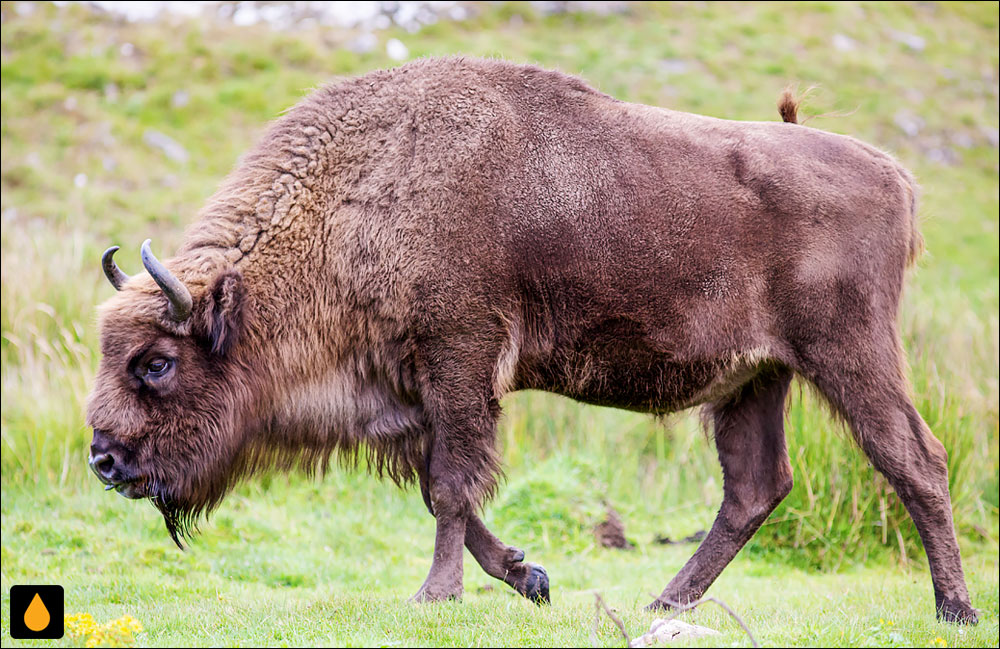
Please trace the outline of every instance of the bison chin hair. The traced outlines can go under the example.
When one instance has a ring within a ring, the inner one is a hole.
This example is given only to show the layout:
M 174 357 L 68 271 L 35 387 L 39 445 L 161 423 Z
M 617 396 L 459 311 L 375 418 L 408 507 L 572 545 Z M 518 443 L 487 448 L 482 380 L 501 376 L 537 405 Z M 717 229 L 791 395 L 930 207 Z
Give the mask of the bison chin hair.
M 152 475 L 147 482 L 149 499 L 162 516 L 167 530 L 172 540 L 181 550 L 185 550 L 184 539 L 190 540 L 198 531 L 198 522 L 202 517 L 206 517 L 218 506 L 230 489 L 245 472 L 245 464 L 238 459 L 234 461 L 218 460 L 210 470 L 195 471 L 191 466 L 162 468 Z
M 357 464 L 358 447 L 338 448 L 334 445 L 311 448 L 277 447 L 257 441 L 245 442 L 232 458 L 216 459 L 209 469 L 194 470 L 194 466 L 160 465 L 147 481 L 147 496 L 162 516 L 167 530 L 172 540 L 181 550 L 185 549 L 184 540 L 191 540 L 199 530 L 198 524 L 202 518 L 207 518 L 236 484 L 252 476 L 278 471 L 298 471 L 308 476 L 325 473 L 332 454 L 337 453 L 346 464 Z M 397 484 L 411 482 L 415 476 L 415 469 L 410 469 L 406 476 L 398 475 L 399 469 L 392 459 L 371 453 L 368 458 L 369 468 L 375 468 L 379 474 L 388 473 Z
M 198 530 L 198 522 L 203 516 L 207 516 L 217 506 L 228 491 L 228 480 L 217 485 L 209 491 L 196 490 L 186 497 L 181 495 L 176 488 L 159 479 L 150 480 L 149 498 L 154 506 L 161 514 L 171 539 L 181 550 L 185 550 L 184 539 L 190 540 Z
M 354 469 L 363 464 L 369 472 L 381 478 L 386 477 L 403 489 L 416 482 L 429 454 L 428 437 L 420 430 L 414 430 L 401 439 L 395 439 L 390 443 L 374 443 L 362 444 L 342 439 L 333 439 L 330 444 L 309 448 L 253 443 L 247 444 L 226 469 L 205 474 L 200 479 L 176 482 L 165 477 L 150 479 L 149 484 L 149 498 L 162 516 L 171 539 L 181 550 L 185 550 L 184 539 L 190 540 L 198 531 L 198 524 L 202 517 L 207 518 L 234 485 L 251 476 L 279 472 L 297 472 L 308 477 L 326 474 L 333 456 L 346 468 Z
M 163 517 L 166 528 L 172 540 L 181 550 L 185 549 L 182 539 L 190 539 L 197 530 L 197 522 L 202 512 L 200 509 L 183 506 L 168 496 L 163 495 L 163 491 L 154 484 L 153 493 L 150 497 L 151 501 Z

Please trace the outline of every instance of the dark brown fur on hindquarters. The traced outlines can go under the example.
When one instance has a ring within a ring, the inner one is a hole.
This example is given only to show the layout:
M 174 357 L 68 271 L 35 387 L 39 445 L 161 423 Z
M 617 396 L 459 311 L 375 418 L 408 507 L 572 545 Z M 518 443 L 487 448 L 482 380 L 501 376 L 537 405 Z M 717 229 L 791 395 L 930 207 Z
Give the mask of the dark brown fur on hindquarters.
M 938 616 L 947 621 L 975 624 L 979 619 L 970 604 L 953 523 L 948 483 L 947 454 L 943 446 L 933 435 L 911 402 L 901 370 L 904 363 L 895 330 L 883 329 L 862 333 L 857 330 L 842 333 L 842 354 L 816 355 L 814 349 L 803 352 L 800 372 L 814 383 L 848 422 L 859 444 L 876 468 L 885 475 L 914 521 L 923 544 L 931 570 Z M 862 375 L 844 365 L 848 349 L 870 369 Z
M 152 274 L 125 275 L 106 253 L 103 265 L 117 292 L 100 310 L 101 361 L 86 417 L 93 429 L 92 466 L 100 479 L 129 497 L 151 497 L 177 542 L 243 477 L 269 468 L 319 470 L 335 455 L 406 485 L 419 477 L 437 525 L 434 561 L 418 600 L 461 596 L 463 544 L 487 571 L 536 601 L 547 598 L 546 574 L 485 535 L 476 513 L 496 488 L 499 471 L 495 426 L 501 397 L 514 390 L 543 389 L 590 403 L 661 414 L 709 403 L 726 480 L 724 501 L 713 529 L 665 594 L 687 599 L 703 593 L 790 486 L 780 422 L 780 401 L 793 372 L 814 384 L 851 428 L 860 446 L 900 495 L 924 540 L 941 617 L 973 621 L 950 511 L 945 453 L 909 402 L 896 321 L 905 271 L 921 251 L 914 178 L 892 157 L 858 140 L 797 125 L 795 99 L 781 100 L 782 122 L 735 122 L 618 101 L 565 74 L 501 61 L 451 58 L 422 60 L 322 87 L 278 119 L 207 203 L 175 257 L 161 264 L 144 245 L 143 262 Z

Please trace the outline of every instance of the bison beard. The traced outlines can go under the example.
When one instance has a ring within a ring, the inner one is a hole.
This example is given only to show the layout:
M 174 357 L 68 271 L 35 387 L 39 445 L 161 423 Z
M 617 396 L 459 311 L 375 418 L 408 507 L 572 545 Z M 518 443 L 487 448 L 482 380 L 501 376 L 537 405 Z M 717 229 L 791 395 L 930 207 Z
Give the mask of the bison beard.
M 896 160 L 862 142 L 798 125 L 796 99 L 787 93 L 778 101 L 782 122 L 734 122 L 616 101 L 568 75 L 504 62 L 456 58 L 424 60 L 333 84 L 314 93 L 279 119 L 209 201 L 173 259 L 161 264 L 145 242 L 140 253 L 147 273 L 128 277 L 106 252 L 101 266 L 118 292 L 100 311 L 102 361 L 88 408 L 92 469 L 110 488 L 151 497 L 178 547 L 239 478 L 267 469 L 322 471 L 333 454 L 405 485 L 416 481 L 437 526 L 433 563 L 416 601 L 461 597 L 463 547 L 490 574 L 537 603 L 550 599 L 547 573 L 490 532 L 476 514 L 496 488 L 499 470 L 496 433 L 501 397 L 514 390 L 540 389 L 592 403 L 658 414 L 704 405 L 724 473 L 724 498 L 715 523 L 694 555 L 651 606 L 664 607 L 699 599 L 792 487 L 792 473 L 783 432 L 783 408 L 793 375 L 813 384 L 847 425 L 874 466 L 888 478 L 913 518 L 927 551 L 939 618 L 974 623 L 951 516 L 945 451 L 911 404 L 896 321 L 905 270 L 921 252 L 914 179 Z
M 151 489 L 150 500 L 163 517 L 166 528 L 172 540 L 180 550 L 184 550 L 183 539 L 190 538 L 197 530 L 197 521 L 202 511 L 197 509 L 185 508 L 172 501 L 169 496 L 163 495 L 164 489 L 155 483 Z

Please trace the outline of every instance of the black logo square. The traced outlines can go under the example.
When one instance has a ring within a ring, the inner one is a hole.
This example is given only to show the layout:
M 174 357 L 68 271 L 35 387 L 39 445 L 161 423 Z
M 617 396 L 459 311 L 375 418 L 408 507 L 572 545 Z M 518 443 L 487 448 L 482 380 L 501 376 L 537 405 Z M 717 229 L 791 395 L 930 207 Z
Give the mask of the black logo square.
M 61 639 L 64 634 L 64 588 L 58 585 L 15 585 L 10 588 L 10 636 L 15 639 Z

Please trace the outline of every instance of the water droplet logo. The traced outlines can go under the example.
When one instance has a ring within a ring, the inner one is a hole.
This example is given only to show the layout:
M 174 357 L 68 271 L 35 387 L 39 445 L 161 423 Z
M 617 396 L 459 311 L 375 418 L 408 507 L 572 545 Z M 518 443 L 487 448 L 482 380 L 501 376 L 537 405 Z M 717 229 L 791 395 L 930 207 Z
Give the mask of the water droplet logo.
M 51 619 L 49 611 L 45 606 L 37 591 L 24 614 L 24 622 L 26 627 L 32 631 L 36 632 L 40 632 L 46 628 L 49 624 Z
M 65 595 L 63 587 L 58 585 L 14 585 L 10 587 L 9 620 L 9 633 L 13 639 L 58 639 L 63 637 L 65 631 L 64 617 Z

